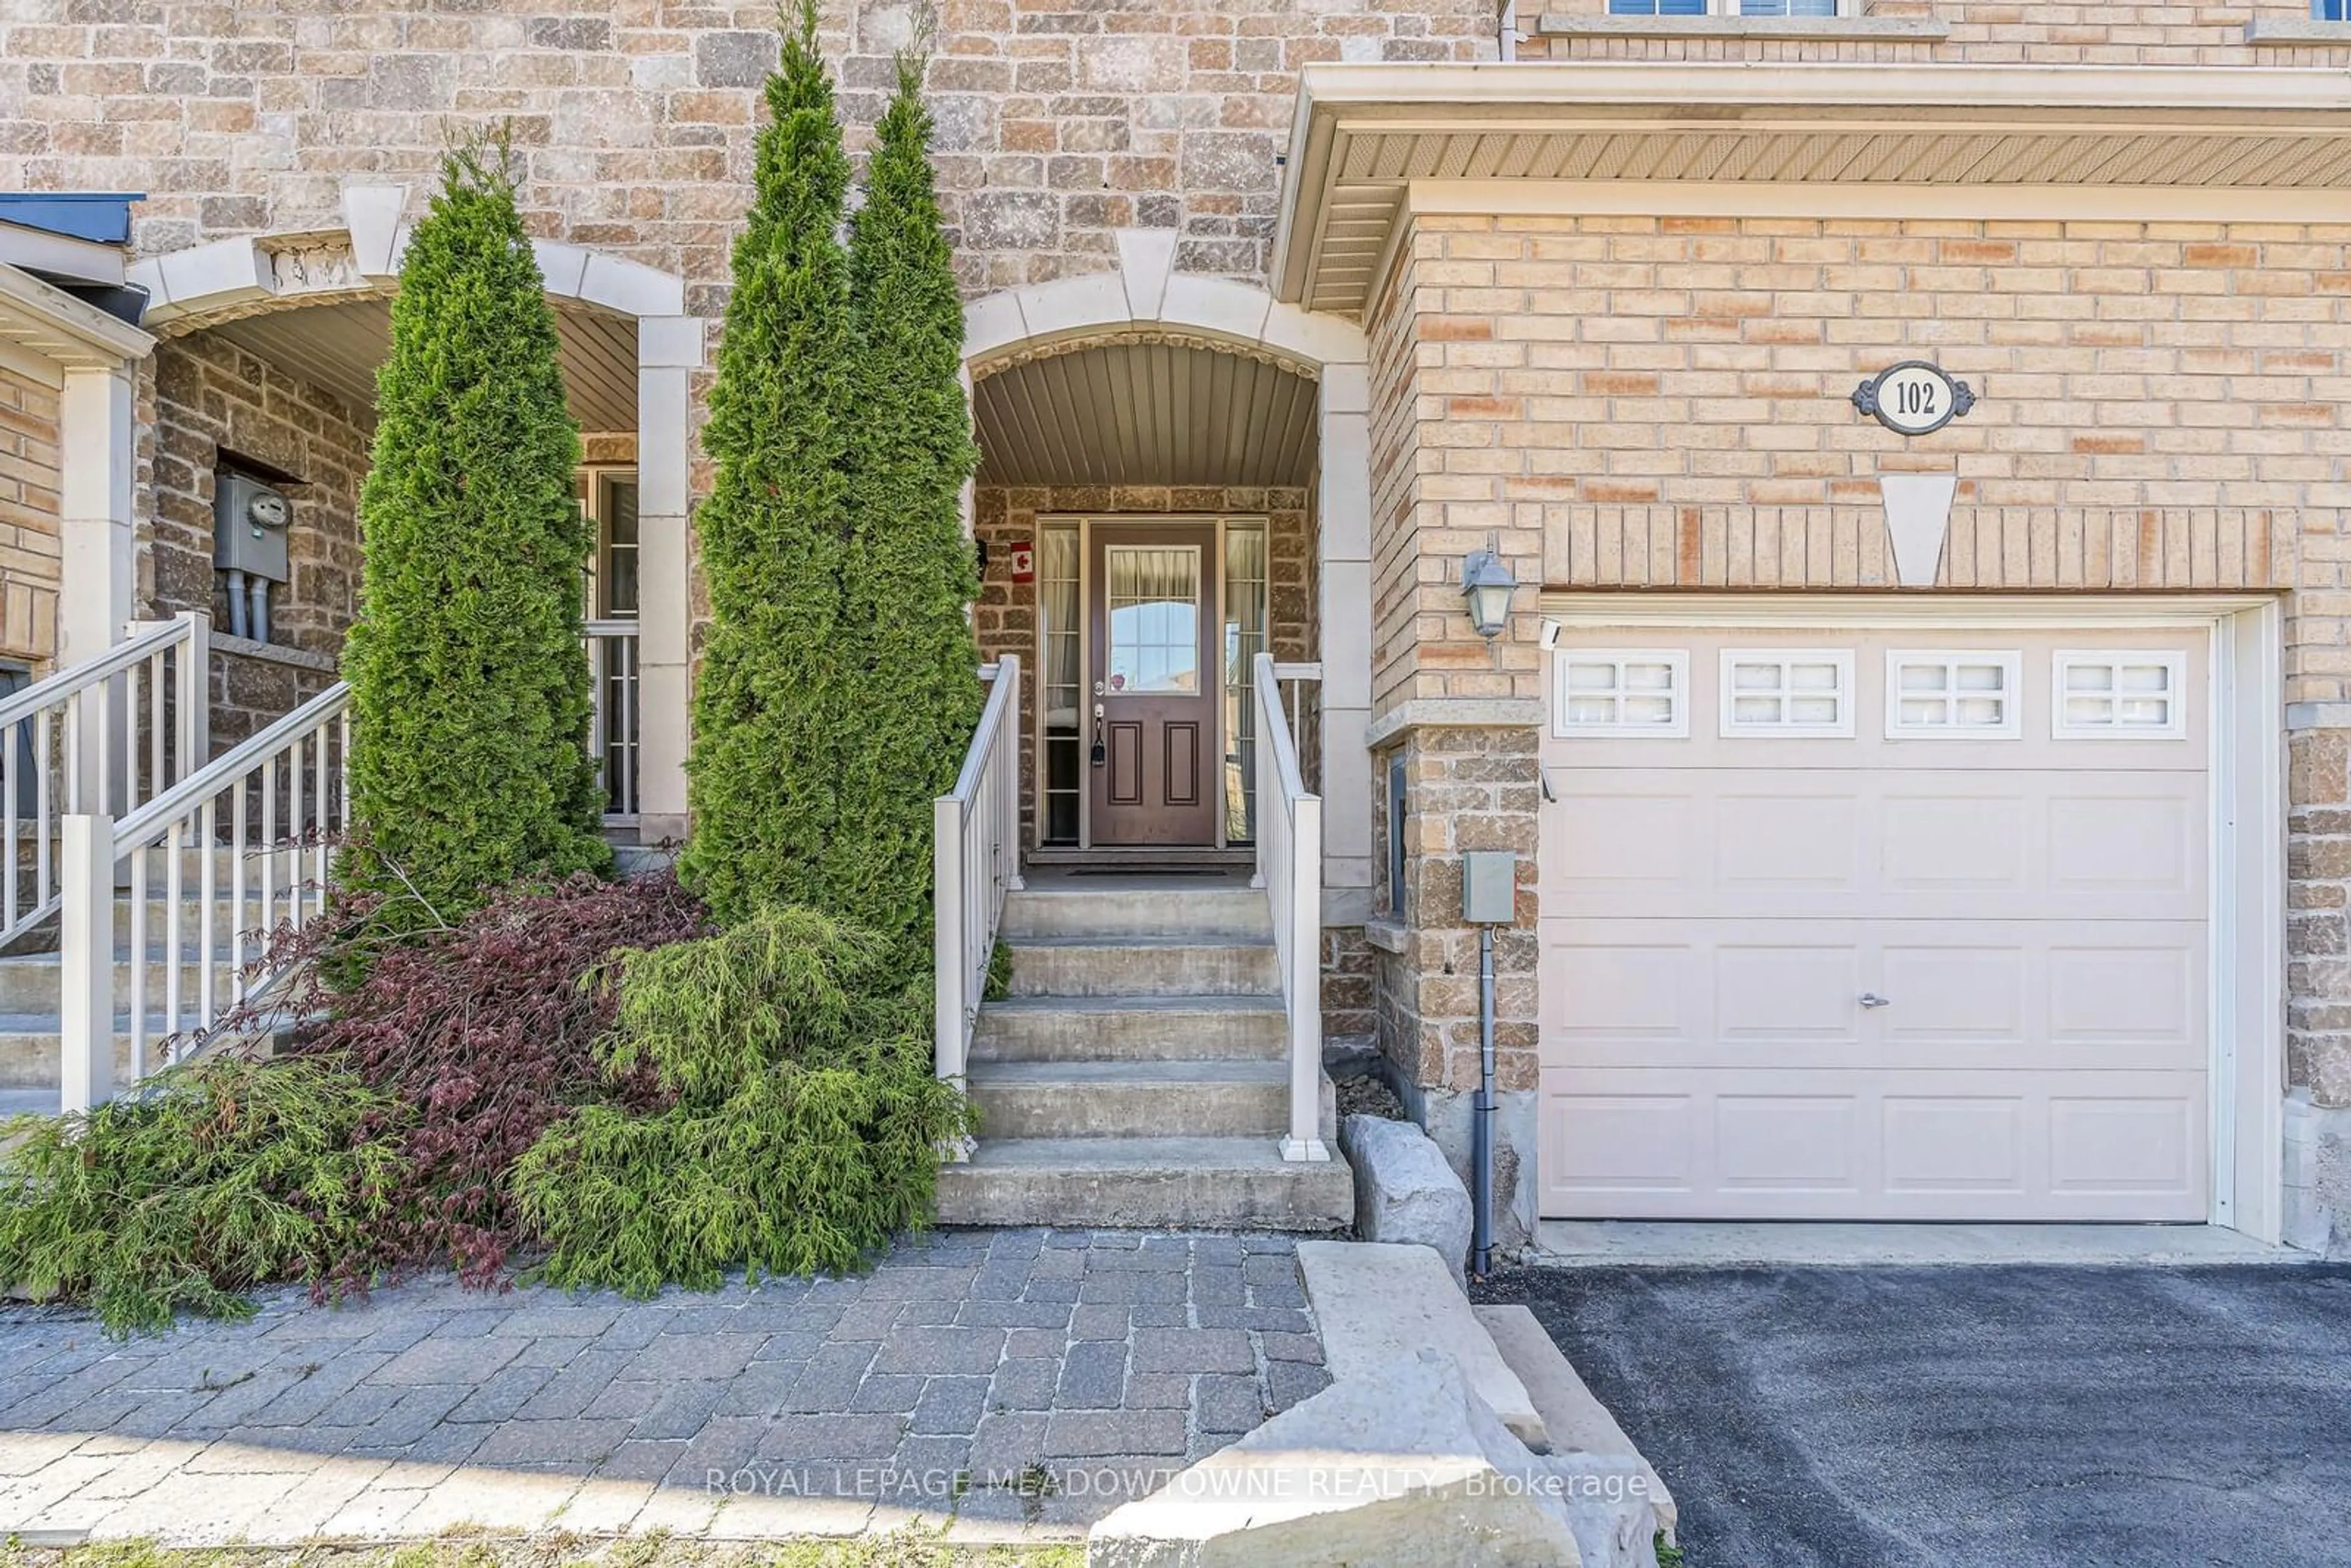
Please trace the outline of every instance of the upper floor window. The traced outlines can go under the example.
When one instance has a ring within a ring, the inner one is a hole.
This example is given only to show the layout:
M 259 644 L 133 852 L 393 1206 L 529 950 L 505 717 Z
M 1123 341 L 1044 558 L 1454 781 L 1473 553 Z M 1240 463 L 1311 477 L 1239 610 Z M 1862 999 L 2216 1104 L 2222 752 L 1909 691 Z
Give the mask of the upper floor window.
M 1608 0 L 1610 15 L 1646 16 L 1739 16 L 1754 18 L 1833 17 L 1854 13 L 1859 0 Z M 2313 0 L 2315 5 L 2341 7 L 2346 0 Z
M 2351 19 L 2351 0 L 2312 0 L 2312 15 L 2314 20 L 2333 22 L 2344 22 Z

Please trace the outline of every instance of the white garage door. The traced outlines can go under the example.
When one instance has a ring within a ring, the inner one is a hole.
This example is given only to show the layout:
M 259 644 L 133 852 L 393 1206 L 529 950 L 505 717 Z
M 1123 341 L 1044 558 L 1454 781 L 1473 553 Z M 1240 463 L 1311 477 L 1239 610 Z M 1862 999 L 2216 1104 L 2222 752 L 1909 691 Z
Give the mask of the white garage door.
M 1542 843 L 1541 1178 L 1544 1212 L 1557 1217 L 2203 1220 L 2209 1195 L 2208 639 L 2201 632 L 1566 632 L 1554 656 Z

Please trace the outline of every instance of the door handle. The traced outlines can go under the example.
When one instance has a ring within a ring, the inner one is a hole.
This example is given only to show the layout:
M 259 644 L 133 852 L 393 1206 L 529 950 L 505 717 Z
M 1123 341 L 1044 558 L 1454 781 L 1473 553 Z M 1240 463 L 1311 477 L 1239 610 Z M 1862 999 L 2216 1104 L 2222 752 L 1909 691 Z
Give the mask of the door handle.
M 1858 998 L 1859 1005 L 1865 1009 L 1873 1009 L 1891 1006 L 1891 998 L 1865 991 Z

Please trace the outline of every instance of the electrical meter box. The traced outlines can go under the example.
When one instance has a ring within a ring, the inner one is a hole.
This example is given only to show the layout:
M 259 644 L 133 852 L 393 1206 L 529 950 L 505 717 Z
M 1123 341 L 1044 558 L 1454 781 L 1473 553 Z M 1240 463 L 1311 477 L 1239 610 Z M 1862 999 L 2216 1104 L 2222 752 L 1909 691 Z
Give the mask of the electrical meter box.
M 1506 851 L 1464 852 L 1462 862 L 1463 920 L 1469 925 L 1510 925 L 1515 921 L 1515 852 Z
M 284 493 L 263 481 L 240 474 L 223 470 L 215 477 L 215 568 L 280 583 L 287 581 L 291 504 Z

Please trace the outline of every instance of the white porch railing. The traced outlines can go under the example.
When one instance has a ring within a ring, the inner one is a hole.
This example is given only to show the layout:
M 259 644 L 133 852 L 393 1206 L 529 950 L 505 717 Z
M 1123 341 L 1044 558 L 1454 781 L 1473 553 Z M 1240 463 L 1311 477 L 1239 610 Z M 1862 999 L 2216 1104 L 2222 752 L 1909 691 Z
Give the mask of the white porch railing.
M 590 754 L 596 764 L 607 821 L 620 826 L 634 822 L 638 815 L 639 704 L 639 623 L 634 619 L 590 620 L 584 629 L 591 672 L 591 720 Z
M 1322 1071 L 1321 960 L 1322 798 L 1305 789 L 1280 688 L 1287 670 L 1291 679 L 1303 679 L 1300 666 L 1278 665 L 1270 653 L 1255 658 L 1252 698 L 1256 736 L 1257 865 L 1253 883 L 1268 893 L 1288 1034 L 1290 1077 L 1289 1130 L 1280 1145 L 1286 1161 L 1324 1161 L 1331 1155 L 1320 1134 L 1320 1086 Z
M 338 684 L 118 821 L 104 811 L 67 815 L 62 821 L 61 1031 L 63 1109 L 83 1111 L 112 1092 L 117 1019 L 128 1031 L 131 1082 L 147 1075 L 150 1040 L 169 1040 L 175 1060 L 240 1002 L 263 993 L 280 977 L 265 967 L 273 935 L 282 924 L 298 928 L 326 907 L 332 842 L 348 826 L 350 722 L 347 686 Z M 121 960 L 116 957 L 118 928 L 128 937 Z
M 61 819 L 71 813 L 131 811 L 201 765 L 208 746 L 208 620 L 192 612 L 167 622 L 132 623 L 126 640 L 95 660 L 55 674 L 0 701 L 0 858 L 6 875 L 0 892 L 0 946 L 7 943 L 56 911 L 60 901 L 58 843 Z
M 988 683 L 988 698 L 953 792 L 935 800 L 935 1070 L 940 1078 L 959 1082 L 965 1077 L 969 1041 L 987 981 L 1006 894 L 1022 887 L 1019 867 L 1020 660 L 1008 654 L 979 673 Z

